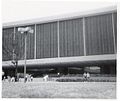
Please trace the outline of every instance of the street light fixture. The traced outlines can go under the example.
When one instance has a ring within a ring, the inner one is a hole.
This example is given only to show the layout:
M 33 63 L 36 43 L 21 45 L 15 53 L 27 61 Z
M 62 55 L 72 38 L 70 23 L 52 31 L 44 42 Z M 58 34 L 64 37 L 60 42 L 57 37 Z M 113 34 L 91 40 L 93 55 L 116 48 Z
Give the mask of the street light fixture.
M 19 28 L 18 27 L 18 32 L 20 32 L 20 33 L 25 35 L 25 50 L 24 54 L 25 52 L 24 59 L 25 62 L 24 67 L 24 82 L 27 82 L 25 81 L 26 73 L 26 61 L 27 53 L 26 55 L 27 47 L 27 34 L 29 33 L 33 33 L 34 32 L 32 28 L 30 27 L 26 27 L 22 28 L 23 27 Z
M 18 76 L 17 76 L 18 57 L 16 52 L 16 49 L 17 47 L 16 46 L 18 45 L 16 43 L 15 35 L 14 35 L 14 38 L 13 38 L 13 53 L 12 54 L 13 55 L 13 60 L 11 61 L 14 64 L 14 67 L 15 67 L 15 75 L 14 75 L 15 76 L 15 82 L 17 82 L 18 81 Z M 15 34 L 15 33 L 14 33 Z

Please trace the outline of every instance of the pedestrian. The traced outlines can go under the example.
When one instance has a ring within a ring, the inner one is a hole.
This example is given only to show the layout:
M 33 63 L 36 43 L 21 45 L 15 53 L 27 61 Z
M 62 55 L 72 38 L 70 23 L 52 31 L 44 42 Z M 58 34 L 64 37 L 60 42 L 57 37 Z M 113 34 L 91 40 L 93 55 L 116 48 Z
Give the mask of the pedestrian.
M 30 77 L 32 83 L 33 80 L 33 76 Z
M 86 81 L 87 79 L 87 73 L 85 71 L 83 75 L 83 80 Z
M 90 78 L 90 74 L 91 73 L 87 72 L 87 82 Z
M 4 75 L 3 80 L 4 82 L 6 78 L 6 77 Z
M 12 81 L 11 80 L 11 77 L 9 76 L 7 76 L 8 82 Z
M 28 75 L 27 78 L 28 82 L 32 81 L 31 80 L 31 75 Z
M 57 76 L 60 77 L 60 73 L 58 71 Z
M 28 78 L 27 79 L 27 74 L 24 79 L 25 84 L 26 83 Z
M 43 78 L 43 81 L 46 81 L 46 74 Z
M 44 81 L 48 81 L 48 75 L 45 75 L 43 78 Z
M 15 82 L 15 77 L 12 77 L 11 80 L 11 82 Z
M 4 82 L 4 74 L 5 74 L 2 70 L 2 79 Z

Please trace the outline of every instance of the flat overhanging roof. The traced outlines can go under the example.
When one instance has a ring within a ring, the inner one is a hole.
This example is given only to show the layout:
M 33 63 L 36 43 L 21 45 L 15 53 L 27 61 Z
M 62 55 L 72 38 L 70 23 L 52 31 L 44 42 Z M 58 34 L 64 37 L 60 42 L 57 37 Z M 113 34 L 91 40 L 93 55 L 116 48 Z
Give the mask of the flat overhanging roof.
M 106 62 L 111 62 L 116 60 L 116 54 L 109 54 L 107 55 L 99 55 L 85 56 L 69 57 L 54 58 L 38 59 L 27 60 L 27 68 L 35 68 L 35 67 L 39 68 L 43 67 L 56 66 L 70 66 L 74 65 L 73 66 L 78 64 L 79 65 L 90 65 L 90 64 L 92 65 L 104 63 L 109 64 Z M 3 68 L 13 68 L 12 66 L 14 65 L 10 62 L 12 61 L 3 61 L 2 64 Z M 24 60 L 19 60 L 18 63 L 18 67 L 23 67 L 24 65 Z
M 16 27 L 21 26 L 25 26 L 35 24 L 39 24 L 51 22 L 59 21 L 72 19 L 85 17 L 99 15 L 108 13 L 117 12 L 117 6 L 111 6 L 113 7 L 108 7 L 100 9 L 92 10 L 93 11 L 81 12 L 73 13 L 64 15 L 56 16 L 57 17 L 54 16 L 41 18 L 26 20 L 13 22 L 5 23 L 3 23 L 3 26 L 2 24 L 3 28 Z

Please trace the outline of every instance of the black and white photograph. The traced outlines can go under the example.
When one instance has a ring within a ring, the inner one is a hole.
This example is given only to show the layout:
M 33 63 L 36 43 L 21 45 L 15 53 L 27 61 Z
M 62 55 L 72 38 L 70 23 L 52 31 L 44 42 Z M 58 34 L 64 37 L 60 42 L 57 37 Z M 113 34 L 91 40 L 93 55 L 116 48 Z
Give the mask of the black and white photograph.
M 28 0 L 2 0 L 2 31 L 1 36 L 2 44 L 2 54 L 1 58 L 2 62 L 1 67 L 1 82 L 2 86 L 1 97 L 4 98 L 50 98 L 48 99 L 57 98 L 62 99 L 66 98 L 83 99 L 117 99 L 117 72 L 118 68 L 117 61 L 117 20 L 118 7 L 116 2 L 96 2 L 68 1 L 60 1 Z

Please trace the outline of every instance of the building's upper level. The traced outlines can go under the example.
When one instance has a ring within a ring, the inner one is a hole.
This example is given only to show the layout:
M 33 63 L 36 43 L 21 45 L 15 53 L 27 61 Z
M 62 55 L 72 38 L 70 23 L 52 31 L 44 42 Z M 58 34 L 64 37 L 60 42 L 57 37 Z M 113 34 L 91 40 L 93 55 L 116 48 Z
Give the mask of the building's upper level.
M 3 45 L 3 61 L 12 60 L 13 58 L 13 51 L 14 49 L 17 55 L 18 55 L 18 59 L 24 59 L 24 35 L 20 34 L 18 31 L 18 27 L 24 27 L 29 26 L 34 30 L 34 34 L 28 34 L 27 39 L 27 59 L 32 59 L 51 58 L 64 57 L 83 56 L 112 54 L 116 54 L 117 46 L 117 11 L 116 7 L 109 7 L 111 8 L 98 9 L 94 11 L 81 13 L 75 13 L 70 15 L 66 15 L 57 17 L 52 17 L 33 20 L 22 21 L 18 22 L 7 23 L 3 24 L 2 47 Z

